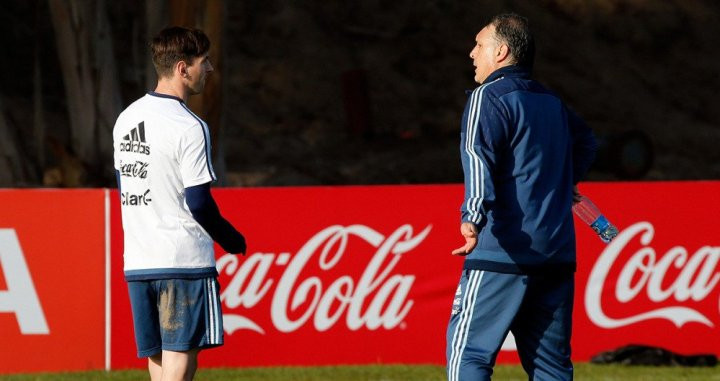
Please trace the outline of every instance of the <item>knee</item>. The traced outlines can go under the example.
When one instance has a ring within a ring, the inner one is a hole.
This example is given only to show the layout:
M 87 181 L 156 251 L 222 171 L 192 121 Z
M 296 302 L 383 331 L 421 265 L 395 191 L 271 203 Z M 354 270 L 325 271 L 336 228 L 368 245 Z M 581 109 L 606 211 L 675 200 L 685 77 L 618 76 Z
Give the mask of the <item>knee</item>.
M 151 362 L 155 364 L 160 365 L 162 364 L 162 352 L 157 354 L 149 356 L 148 359 Z
M 453 381 L 490 381 L 493 373 L 493 369 L 492 365 L 475 363 L 462 362 L 455 367 L 448 367 L 448 380 Z

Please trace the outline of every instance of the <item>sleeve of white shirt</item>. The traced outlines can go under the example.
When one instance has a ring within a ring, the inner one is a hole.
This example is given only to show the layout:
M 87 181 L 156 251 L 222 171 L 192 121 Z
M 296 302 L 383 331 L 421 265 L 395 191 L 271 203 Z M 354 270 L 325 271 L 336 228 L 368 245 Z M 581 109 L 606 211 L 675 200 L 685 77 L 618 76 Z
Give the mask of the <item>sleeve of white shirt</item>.
M 217 180 L 210 161 L 211 155 L 211 149 L 209 132 L 204 125 L 198 124 L 188 129 L 183 135 L 180 140 L 180 151 L 179 155 L 180 167 L 180 173 L 182 177 L 183 187 L 186 188 Z

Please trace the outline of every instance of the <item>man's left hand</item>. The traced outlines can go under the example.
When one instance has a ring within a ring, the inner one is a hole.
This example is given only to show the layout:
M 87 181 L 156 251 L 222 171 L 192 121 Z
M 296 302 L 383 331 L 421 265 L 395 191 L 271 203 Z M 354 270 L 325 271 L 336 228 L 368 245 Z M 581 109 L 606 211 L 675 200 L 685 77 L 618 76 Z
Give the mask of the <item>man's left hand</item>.
M 478 232 L 477 228 L 475 224 L 470 222 L 463 222 L 460 229 L 463 237 L 464 237 L 466 242 L 465 245 L 459 248 L 452 251 L 452 255 L 459 255 L 464 256 L 470 253 L 474 249 L 477 244 L 477 236 Z
M 581 201 L 583 196 L 580 193 L 576 184 L 573 188 L 573 204 L 577 203 Z

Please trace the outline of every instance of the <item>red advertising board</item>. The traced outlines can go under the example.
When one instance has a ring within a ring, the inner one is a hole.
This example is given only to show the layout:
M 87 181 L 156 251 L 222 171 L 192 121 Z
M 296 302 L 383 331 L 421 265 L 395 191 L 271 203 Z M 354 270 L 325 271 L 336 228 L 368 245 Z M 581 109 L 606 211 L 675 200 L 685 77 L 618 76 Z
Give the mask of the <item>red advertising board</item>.
M 104 190 L 0 190 L 0 374 L 21 372 L 102 369 L 104 365 L 105 294 L 104 253 Z
M 246 235 L 249 250 L 246 258 L 217 253 L 225 331 L 225 346 L 208 352 L 202 359 L 203 365 L 212 366 L 349 364 L 378 363 L 438 363 L 444 356 L 445 327 L 462 261 L 448 254 L 460 242 L 457 238 L 457 214 L 463 190 L 456 186 L 374 186 L 370 187 L 322 187 L 243 189 L 215 189 L 214 195 L 224 216 Z M 113 319 L 113 367 L 142 366 L 135 356 L 129 309 L 119 307 L 121 297 L 115 297 Z M 113 258 L 119 258 L 119 245 L 115 244 Z
M 720 227 L 715 219 L 720 210 L 720 182 L 659 182 L 655 183 L 615 183 L 609 184 L 589 183 L 581 185 L 580 190 L 594 200 L 609 219 L 622 231 L 611 244 L 606 246 L 586 227 L 576 219 L 576 229 L 578 240 L 578 272 L 576 278 L 573 353 L 575 359 L 585 361 L 595 354 L 629 344 L 641 344 L 660 347 L 684 354 L 712 353 L 720 356 L 720 313 L 718 307 L 720 295 L 718 262 L 720 258 Z
M 440 186 L 317 187 L 264 189 L 219 189 L 214 193 L 225 216 L 246 234 L 250 251 L 246 258 L 217 254 L 224 312 L 226 345 L 205 355 L 202 363 L 212 366 L 345 364 L 382 363 L 444 363 L 446 323 L 463 259 L 448 254 L 463 243 L 458 231 L 462 186 Z M 718 286 L 719 235 L 711 211 L 720 211 L 720 203 L 714 195 L 720 191 L 719 182 L 590 183 L 580 187 L 622 231 L 619 237 L 607 247 L 583 222 L 576 220 L 578 248 L 573 346 L 574 361 L 587 361 L 597 353 L 629 344 L 652 345 L 683 353 L 718 353 Z M 125 348 L 113 348 L 114 364 L 127 366 L 143 364 L 134 359 L 128 309 L 123 320 L 124 337 L 112 342 L 127 341 Z M 511 338 L 498 358 L 499 362 L 518 362 Z
M 449 254 L 464 242 L 459 233 L 459 207 L 464 189 L 459 185 L 430 186 L 378 186 L 217 189 L 213 192 L 224 216 L 247 236 L 248 256 L 226 255 L 216 246 L 225 326 L 225 346 L 200 355 L 203 366 L 249 366 L 445 362 L 445 331 L 463 259 Z M 706 353 L 720 354 L 720 311 L 717 304 L 720 299 L 720 229 L 713 219 L 720 209 L 720 182 L 662 182 L 654 183 L 583 183 L 579 189 L 593 200 L 621 232 L 611 244 L 605 246 L 589 228 L 576 219 L 578 255 L 573 336 L 573 360 L 586 362 L 595 354 L 630 344 L 646 344 L 685 354 Z M 104 190 L 52 191 L 0 191 L 0 371 L 4 373 L 102 368 L 108 343 L 112 369 L 144 367 L 146 361 L 137 359 L 127 290 L 122 271 L 122 231 L 117 192 L 111 192 L 109 216 L 104 215 Z M 111 320 L 104 319 L 105 245 L 104 220 L 111 220 Z M 518 362 L 510 339 L 499 356 L 499 363 Z M 111 328 L 110 342 L 103 341 L 105 325 Z M 41 353 L 44 361 L 29 361 Z

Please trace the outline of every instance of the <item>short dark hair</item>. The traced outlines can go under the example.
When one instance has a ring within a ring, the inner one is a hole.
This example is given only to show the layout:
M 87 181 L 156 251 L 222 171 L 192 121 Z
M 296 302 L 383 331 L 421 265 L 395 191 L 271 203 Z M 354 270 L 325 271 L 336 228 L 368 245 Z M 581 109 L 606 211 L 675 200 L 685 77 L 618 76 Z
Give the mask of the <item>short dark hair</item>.
M 527 68 L 532 69 L 534 63 L 535 47 L 534 38 L 529 28 L 528 21 L 525 17 L 512 13 L 496 15 L 488 24 L 495 26 L 495 34 L 498 39 L 507 44 L 516 64 Z
M 151 43 L 152 59 L 157 73 L 159 77 L 168 77 L 172 75 L 173 66 L 180 61 L 184 61 L 191 65 L 194 58 L 202 56 L 208 52 L 210 47 L 210 41 L 203 31 L 197 29 L 174 26 L 163 29 L 154 37 Z

